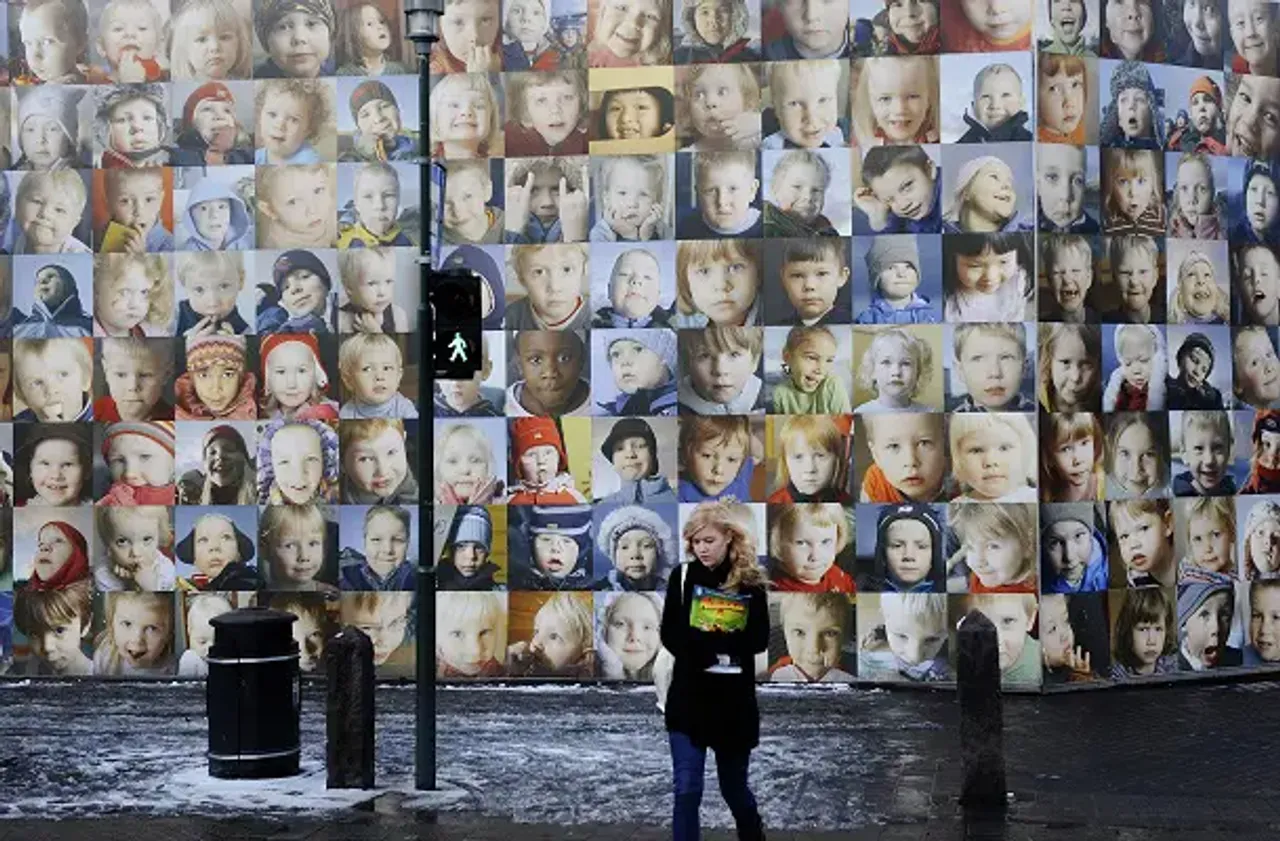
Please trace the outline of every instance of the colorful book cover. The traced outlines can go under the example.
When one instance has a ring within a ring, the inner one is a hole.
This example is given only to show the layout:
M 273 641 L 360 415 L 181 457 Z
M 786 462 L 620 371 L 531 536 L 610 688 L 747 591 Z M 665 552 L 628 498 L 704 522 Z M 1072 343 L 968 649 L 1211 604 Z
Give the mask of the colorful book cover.
M 748 614 L 749 596 L 733 594 L 695 585 L 690 614 L 690 623 L 693 628 L 704 631 L 735 632 L 744 630 L 747 624 Z

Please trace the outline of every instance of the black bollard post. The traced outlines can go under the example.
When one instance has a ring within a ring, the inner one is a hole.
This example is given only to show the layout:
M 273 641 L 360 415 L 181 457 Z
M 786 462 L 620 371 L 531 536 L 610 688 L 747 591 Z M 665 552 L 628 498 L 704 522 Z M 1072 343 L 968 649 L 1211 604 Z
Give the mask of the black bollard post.
M 960 734 L 963 777 L 960 801 L 966 811 L 1003 812 L 1006 807 L 1006 781 L 1003 751 L 1003 718 L 997 631 L 992 622 L 981 612 L 972 609 L 960 623 L 957 636 L 958 695 L 960 706 Z
M 369 637 L 357 627 L 346 626 L 328 642 L 325 653 L 327 680 L 327 788 L 373 788 L 375 779 L 375 708 L 373 646 Z

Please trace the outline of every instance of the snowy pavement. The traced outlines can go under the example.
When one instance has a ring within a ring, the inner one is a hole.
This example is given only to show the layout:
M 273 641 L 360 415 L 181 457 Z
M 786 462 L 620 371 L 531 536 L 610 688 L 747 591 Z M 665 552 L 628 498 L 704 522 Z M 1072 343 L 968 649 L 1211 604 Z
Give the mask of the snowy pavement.
M 659 826 L 669 819 L 669 755 L 651 691 L 607 688 L 450 688 L 439 695 L 440 793 L 413 794 L 413 688 L 381 688 L 378 693 L 378 791 L 329 792 L 324 789 L 324 731 L 322 687 L 303 690 L 303 775 L 289 780 L 247 783 L 212 780 L 205 771 L 204 689 L 185 684 L 0 684 L 0 819 L 0 833 L 16 819 L 41 817 L 293 815 L 296 819 L 348 815 L 355 804 L 405 814 L 434 809 L 462 818 L 514 820 L 523 824 Z M 1246 836 L 1249 829 L 1280 838 L 1280 815 L 1271 803 L 1280 755 L 1268 746 L 1280 739 L 1280 717 L 1259 714 L 1280 702 L 1280 685 L 1242 684 L 1007 699 L 1006 740 L 1014 819 L 1038 824 L 1197 827 Z M 955 703 L 952 694 L 853 689 L 806 691 L 763 689 L 764 740 L 753 758 L 752 781 L 771 829 L 864 830 L 955 818 L 959 784 Z M 703 816 L 710 827 L 731 824 L 711 775 Z

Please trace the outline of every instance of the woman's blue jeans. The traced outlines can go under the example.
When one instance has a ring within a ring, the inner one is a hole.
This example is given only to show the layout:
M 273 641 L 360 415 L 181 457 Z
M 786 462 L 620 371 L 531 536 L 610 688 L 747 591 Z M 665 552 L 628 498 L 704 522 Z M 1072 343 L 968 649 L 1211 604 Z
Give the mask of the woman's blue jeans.
M 696 745 L 684 733 L 668 732 L 673 764 L 674 791 L 673 841 L 700 841 L 699 809 L 704 789 L 704 777 L 707 749 Z M 720 790 L 735 820 L 740 841 L 764 841 L 763 827 L 755 798 L 748 786 L 749 750 L 737 754 L 716 750 L 716 763 Z

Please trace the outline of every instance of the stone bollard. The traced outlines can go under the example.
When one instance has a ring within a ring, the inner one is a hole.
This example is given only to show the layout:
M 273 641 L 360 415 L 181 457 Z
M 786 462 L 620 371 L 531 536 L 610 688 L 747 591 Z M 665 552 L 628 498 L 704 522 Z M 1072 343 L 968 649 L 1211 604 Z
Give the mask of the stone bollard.
M 960 705 L 960 734 L 963 776 L 960 801 L 966 811 L 1004 812 L 1006 805 L 1006 781 L 1003 751 L 1003 719 L 997 630 L 991 621 L 979 611 L 973 609 L 960 623 L 957 635 L 958 696 Z
M 328 642 L 325 653 L 327 684 L 327 788 L 373 788 L 375 779 L 375 710 L 373 645 L 367 634 L 352 626 L 346 626 Z

